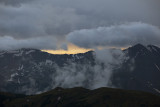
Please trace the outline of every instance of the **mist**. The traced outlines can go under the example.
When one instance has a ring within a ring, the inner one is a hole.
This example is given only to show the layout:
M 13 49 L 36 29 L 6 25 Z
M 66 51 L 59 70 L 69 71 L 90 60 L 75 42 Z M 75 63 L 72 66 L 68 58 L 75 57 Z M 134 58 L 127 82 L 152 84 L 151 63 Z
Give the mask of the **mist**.
M 61 87 L 65 88 L 82 87 L 90 89 L 94 89 L 102 87 L 110 87 L 114 88 L 115 87 L 112 83 L 110 79 L 115 69 L 119 68 L 123 62 L 124 60 L 125 62 L 126 58 L 121 50 L 111 50 L 105 49 L 107 50 L 96 50 L 95 53 L 95 64 L 93 65 L 89 63 L 81 64 L 77 64 L 70 62 L 63 67 L 59 67 L 55 65 L 55 73 L 53 73 L 52 78 L 52 88 Z M 105 54 L 105 58 L 104 56 Z

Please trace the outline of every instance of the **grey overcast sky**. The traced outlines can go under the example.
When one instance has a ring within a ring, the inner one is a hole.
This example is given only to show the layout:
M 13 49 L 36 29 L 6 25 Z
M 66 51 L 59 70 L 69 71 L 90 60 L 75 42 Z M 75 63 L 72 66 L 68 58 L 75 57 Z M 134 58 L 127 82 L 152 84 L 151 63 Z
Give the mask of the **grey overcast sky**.
M 142 44 L 152 44 L 159 45 L 160 35 L 160 0 L 0 0 L 0 49 L 9 49 L 26 48 L 51 49 L 56 49 L 57 43 L 61 44 L 65 44 L 65 42 L 70 42 L 82 47 L 91 48 L 98 46 L 115 46 L 122 47 L 136 44 L 137 43 L 142 42 Z

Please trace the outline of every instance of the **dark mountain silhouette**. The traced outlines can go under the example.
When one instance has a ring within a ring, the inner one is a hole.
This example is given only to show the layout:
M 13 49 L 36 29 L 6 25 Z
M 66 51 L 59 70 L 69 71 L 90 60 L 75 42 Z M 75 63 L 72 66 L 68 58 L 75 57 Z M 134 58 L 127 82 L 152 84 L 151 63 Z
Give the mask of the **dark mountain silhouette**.
M 32 96 L 34 95 L 29 96 L 19 95 L 7 93 L 0 93 L 0 106 L 3 107 L 160 107 L 160 96 L 156 96 L 156 95 L 144 92 L 138 91 L 125 90 L 108 88 L 101 88 L 93 90 L 90 90 L 83 88 L 78 87 L 76 88 L 65 89 L 61 88 L 55 88 L 55 89 L 48 92 L 37 95 Z
M 140 44 L 138 44 L 125 50 L 124 51 L 129 58 L 129 59 L 127 62 L 123 63 L 122 67 L 115 72 L 112 78 L 112 80 L 113 84 L 117 87 L 125 89 L 137 90 L 141 90 L 150 92 L 158 94 L 160 94 L 160 55 L 160 48 L 157 47 L 152 45 L 144 46 Z

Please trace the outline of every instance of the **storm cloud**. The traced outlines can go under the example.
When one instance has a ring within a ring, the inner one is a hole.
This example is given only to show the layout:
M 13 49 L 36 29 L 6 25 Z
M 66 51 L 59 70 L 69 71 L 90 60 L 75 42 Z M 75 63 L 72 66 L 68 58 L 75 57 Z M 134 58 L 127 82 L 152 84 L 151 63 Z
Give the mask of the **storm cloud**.
M 128 22 L 137 22 L 141 21 L 141 22 L 150 24 L 156 26 L 160 26 L 159 4 L 160 4 L 159 0 L 121 0 L 44 0 L 0 0 L 0 37 L 6 36 L 10 36 L 12 38 L 24 40 L 29 39 L 40 37 L 49 37 L 47 36 L 53 37 L 58 40 L 58 43 L 65 40 L 67 35 L 75 31 L 85 29 L 93 29 L 100 28 L 106 26 L 112 26 L 116 24 L 120 24 Z M 56 45 L 52 46 L 55 47 Z
M 123 24 L 119 25 L 115 25 L 107 27 L 99 27 L 95 29 L 86 29 L 75 31 L 71 33 L 67 36 L 67 40 L 79 46 L 88 48 L 92 48 L 100 46 L 119 47 L 125 47 L 139 43 L 141 43 L 145 45 L 152 44 L 160 45 L 160 41 L 159 43 L 160 37 L 160 30 L 158 27 L 151 25 L 139 22 L 136 22 L 132 23 Z

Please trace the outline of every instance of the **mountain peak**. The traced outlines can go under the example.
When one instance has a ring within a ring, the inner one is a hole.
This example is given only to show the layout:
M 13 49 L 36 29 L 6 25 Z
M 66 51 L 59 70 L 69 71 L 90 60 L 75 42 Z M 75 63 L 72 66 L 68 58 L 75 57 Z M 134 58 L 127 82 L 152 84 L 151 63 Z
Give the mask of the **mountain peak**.
M 137 52 L 138 50 L 138 52 L 142 50 L 145 51 L 147 50 L 145 46 L 141 44 L 137 44 L 133 46 L 128 48 L 128 50 L 133 50 L 131 51 Z
M 160 48 L 156 46 L 153 45 L 149 45 L 145 46 L 141 44 L 136 44 L 138 45 L 135 45 L 131 47 L 130 47 L 124 51 L 126 53 L 131 57 L 135 58 L 140 57 L 153 57 L 151 58 L 155 57 L 158 57 L 160 54 Z
M 124 50 L 128 53 L 129 56 L 133 57 L 142 56 L 140 55 L 144 56 L 142 55 L 148 55 L 149 53 L 149 51 L 146 46 L 145 46 L 141 44 L 137 44 L 133 46 L 128 48 L 129 49 Z
M 140 49 L 145 48 L 145 46 L 141 44 L 137 44 L 131 47 L 132 48 Z

